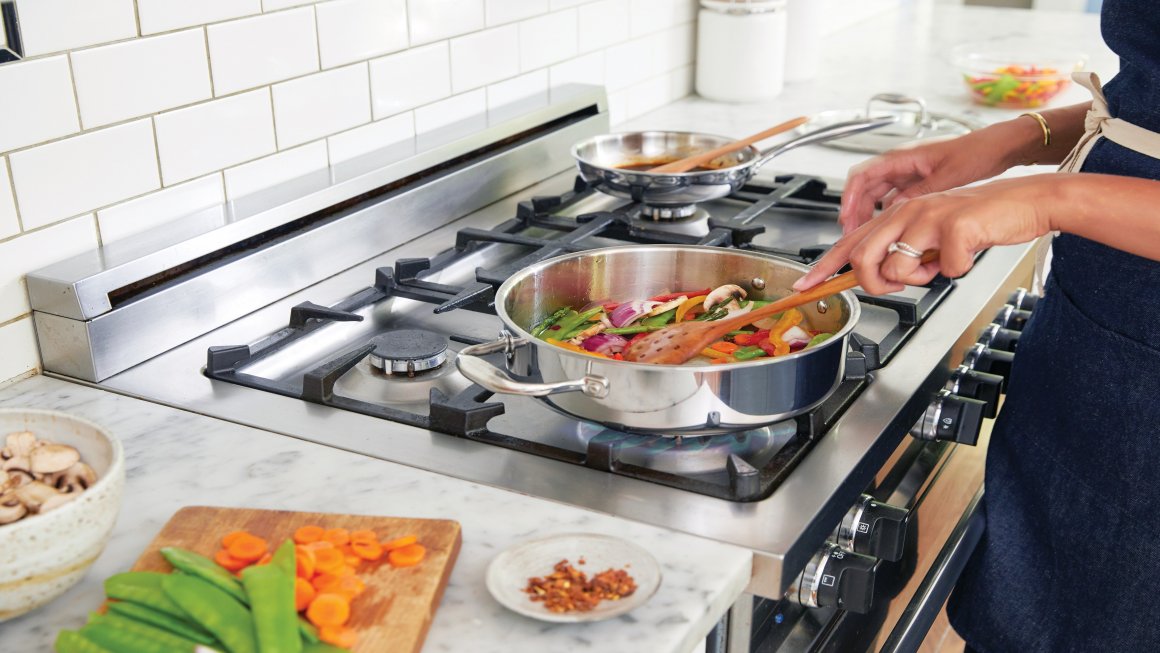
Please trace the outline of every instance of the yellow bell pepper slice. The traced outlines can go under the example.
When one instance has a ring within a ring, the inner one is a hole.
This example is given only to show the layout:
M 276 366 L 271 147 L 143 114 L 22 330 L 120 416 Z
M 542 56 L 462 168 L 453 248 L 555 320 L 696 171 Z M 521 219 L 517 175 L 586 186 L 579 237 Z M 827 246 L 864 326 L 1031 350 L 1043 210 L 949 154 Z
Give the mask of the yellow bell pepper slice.
M 804 316 L 798 309 L 789 309 L 782 314 L 770 331 L 769 340 L 774 346 L 776 356 L 783 355 L 790 353 L 790 346 L 785 342 L 782 337 L 787 330 L 801 323 L 804 319 Z
M 684 320 L 686 314 L 691 310 L 699 305 L 701 305 L 707 297 L 707 295 L 699 295 L 688 299 L 677 307 L 674 317 L 674 322 L 679 323 Z
M 731 358 L 730 354 L 725 353 L 708 347 L 700 351 L 701 355 L 702 355 L 712 359 L 724 359 Z
M 601 354 L 597 352 L 589 351 L 577 345 L 564 341 L 551 338 L 547 338 L 545 341 L 553 345 L 578 353 L 584 354 L 598 358 L 611 359 L 611 357 Z

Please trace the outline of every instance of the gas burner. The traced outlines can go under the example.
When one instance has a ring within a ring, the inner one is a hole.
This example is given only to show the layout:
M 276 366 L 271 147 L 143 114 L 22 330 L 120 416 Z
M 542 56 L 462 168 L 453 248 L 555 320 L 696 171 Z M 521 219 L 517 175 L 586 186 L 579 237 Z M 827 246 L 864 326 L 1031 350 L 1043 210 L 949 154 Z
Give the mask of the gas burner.
M 581 423 L 578 430 L 581 437 L 592 442 L 610 444 L 616 449 L 618 461 L 664 473 L 691 475 L 721 472 L 725 470 L 729 456 L 736 455 L 758 469 L 762 467 L 797 433 L 796 422 L 790 420 L 758 429 L 721 435 L 675 437 L 666 435 L 632 434 L 610 430 L 595 424 Z
M 379 364 L 375 362 L 376 354 L 372 353 L 334 383 L 334 395 L 377 405 L 401 406 L 418 413 L 426 414 L 429 408 L 431 389 L 437 389 L 447 396 L 455 396 L 471 386 L 471 382 L 461 375 L 455 365 L 440 365 L 415 375 L 384 373 Z M 443 351 L 438 355 L 442 359 L 454 356 L 454 352 Z M 408 333 L 423 333 L 412 331 Z
M 442 366 L 447 361 L 447 341 L 446 337 L 422 330 L 394 330 L 377 336 L 369 341 L 376 346 L 369 356 L 371 365 L 387 374 L 405 374 L 411 377 L 420 372 L 425 372 Z
M 693 217 L 698 217 L 698 214 L 703 214 L 703 217 L 707 217 L 707 212 L 699 209 L 694 205 L 676 206 L 653 206 L 641 204 L 641 218 L 657 221 L 681 220 Z

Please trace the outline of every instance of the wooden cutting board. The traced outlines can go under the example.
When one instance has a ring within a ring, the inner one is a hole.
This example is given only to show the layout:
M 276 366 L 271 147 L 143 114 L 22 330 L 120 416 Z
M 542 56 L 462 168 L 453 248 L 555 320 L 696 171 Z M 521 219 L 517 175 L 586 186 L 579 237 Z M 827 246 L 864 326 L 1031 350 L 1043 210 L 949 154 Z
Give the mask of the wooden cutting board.
M 359 632 L 355 653 L 404 652 L 412 653 L 420 651 L 461 546 L 461 529 L 458 521 L 422 519 L 193 506 L 181 509 L 172 517 L 134 565 L 133 570 L 168 572 L 172 569 L 159 552 L 162 547 L 177 546 L 210 556 L 220 548 L 220 538 L 230 531 L 242 529 L 267 539 L 273 549 L 302 525 L 315 524 L 325 528 L 372 529 L 382 541 L 413 534 L 428 549 L 425 559 L 415 567 L 393 568 L 383 556 L 379 561 L 362 563 L 356 572 L 368 588 L 352 602 L 350 625 Z

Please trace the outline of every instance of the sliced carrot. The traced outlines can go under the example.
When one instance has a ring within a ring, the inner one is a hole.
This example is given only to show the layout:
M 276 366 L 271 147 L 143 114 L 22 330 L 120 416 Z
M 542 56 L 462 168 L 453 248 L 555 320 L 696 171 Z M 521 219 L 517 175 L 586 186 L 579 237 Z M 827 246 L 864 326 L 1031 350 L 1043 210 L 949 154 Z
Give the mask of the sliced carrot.
M 333 571 L 331 574 L 340 577 L 347 576 L 351 576 L 355 574 L 355 568 L 347 564 L 343 564 Z
M 297 544 L 308 544 L 321 540 L 325 531 L 322 527 L 315 525 L 307 525 L 299 528 L 295 531 L 293 538 Z
M 258 565 L 265 565 L 271 562 L 273 556 L 268 550 L 258 561 L 253 564 Z
M 340 577 L 329 573 L 322 573 L 315 576 L 311 581 L 312 585 L 318 593 L 336 593 Z
M 333 573 L 340 567 L 345 566 L 345 558 L 339 550 L 332 548 L 327 549 L 318 549 L 314 551 L 315 559 L 315 566 L 317 571 L 327 573 Z
M 422 561 L 425 556 L 426 549 L 420 544 L 410 544 L 410 545 L 388 551 L 388 559 L 390 564 L 396 567 L 405 567 L 415 565 Z
M 408 535 L 403 537 L 392 540 L 382 544 L 382 548 L 387 552 L 414 544 L 418 542 L 416 535 Z
M 225 549 L 220 549 L 215 554 L 213 559 L 220 566 L 231 572 L 237 572 L 249 565 L 247 562 L 234 557 Z
M 338 546 L 346 544 L 350 542 L 350 534 L 348 530 L 344 528 L 337 528 L 333 529 L 329 529 L 325 531 L 322 538 L 324 541 L 328 541 Z
M 346 623 L 350 615 L 350 603 L 348 599 L 340 594 L 328 593 L 322 593 L 315 597 L 308 607 L 306 613 L 307 619 L 313 624 L 320 627 L 327 626 L 340 626 Z
M 296 578 L 295 583 L 295 598 L 296 610 L 300 612 L 306 609 L 314 599 L 317 593 L 315 587 L 308 581 L 302 578 Z
M 360 558 L 372 561 L 377 560 L 383 555 L 383 547 L 376 542 L 356 542 L 351 545 L 352 552 Z
M 249 535 L 248 531 L 240 530 L 234 530 L 224 536 L 221 541 L 222 548 L 228 548 L 229 545 L 238 538 L 245 535 Z
M 352 553 L 352 554 L 344 556 L 345 564 L 353 569 L 357 568 L 360 563 L 364 560 L 362 558 Z
M 235 538 L 227 548 L 227 551 L 235 558 L 249 562 L 258 561 L 268 550 L 268 543 L 262 538 L 248 534 L 244 534 Z
M 374 531 L 369 529 L 361 529 L 350 532 L 350 539 L 352 543 L 365 542 L 373 542 L 378 543 L 378 538 Z
M 316 564 L 314 552 L 315 551 L 300 545 L 296 547 L 296 576 L 309 580 L 314 576 Z
M 334 549 L 336 548 L 334 544 L 327 541 L 322 540 L 314 542 L 304 545 L 304 546 L 311 549 L 315 551 L 323 549 Z
M 352 600 L 364 591 L 366 587 L 364 582 L 355 575 L 341 576 L 329 591 L 343 595 Z
M 354 629 L 347 626 L 322 626 L 319 630 L 319 638 L 321 641 L 334 646 L 346 649 L 351 649 L 357 644 L 358 638 L 357 633 Z

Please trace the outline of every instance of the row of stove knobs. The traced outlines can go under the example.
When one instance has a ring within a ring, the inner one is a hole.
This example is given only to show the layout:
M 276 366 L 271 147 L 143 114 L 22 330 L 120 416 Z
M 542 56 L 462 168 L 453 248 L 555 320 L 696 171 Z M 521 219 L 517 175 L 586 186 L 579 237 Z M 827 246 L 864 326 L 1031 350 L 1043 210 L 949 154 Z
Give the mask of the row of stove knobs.
M 857 613 L 869 613 L 874 595 L 874 577 L 880 561 L 896 562 L 904 556 L 909 515 L 907 510 L 875 501 L 872 497 L 863 494 L 857 503 L 848 511 L 831 539 L 808 563 L 790 592 L 790 598 L 808 607 L 835 607 Z M 1039 298 L 1024 289 L 1018 289 L 965 355 L 963 361 L 911 431 L 915 437 L 926 440 L 944 440 L 973 445 L 977 442 L 983 418 L 995 418 L 1021 332 Z
M 910 430 L 911 435 L 922 440 L 944 440 L 974 446 L 977 442 L 984 418 L 994 418 L 997 414 L 1001 395 L 1005 392 L 1020 334 L 1039 298 L 1021 287 L 1009 297 L 1008 302 L 997 314 L 991 324 L 984 328 L 977 341 L 964 355 L 962 362 L 952 373 L 947 385 L 932 401 L 920 419 Z

